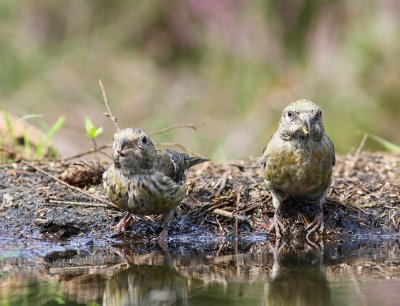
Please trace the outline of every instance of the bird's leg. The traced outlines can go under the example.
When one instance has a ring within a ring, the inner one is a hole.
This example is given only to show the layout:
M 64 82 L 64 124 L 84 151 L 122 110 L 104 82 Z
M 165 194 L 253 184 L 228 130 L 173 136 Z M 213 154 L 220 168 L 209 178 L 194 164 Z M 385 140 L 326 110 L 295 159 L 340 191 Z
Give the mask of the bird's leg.
M 118 233 L 126 231 L 126 229 L 132 225 L 133 223 L 133 216 L 128 212 L 126 212 L 125 216 L 120 220 L 118 224 L 112 227 L 111 228 L 113 232 Z
M 162 249 L 165 249 L 168 243 L 168 227 L 171 222 L 173 218 L 174 210 L 170 210 L 165 216 L 164 214 L 164 222 L 163 229 L 159 235 L 159 243 Z
M 273 191 L 271 191 L 272 196 L 273 200 L 273 205 L 275 209 L 274 218 L 274 219 L 269 229 L 270 233 L 274 230 L 275 230 L 275 234 L 277 238 L 281 238 L 281 231 L 284 231 L 285 229 L 280 216 L 280 211 L 283 198 L 281 195 Z
M 316 217 L 314 219 L 306 228 L 307 233 L 306 236 L 307 240 L 311 234 L 316 233 L 317 233 L 318 236 L 318 231 L 321 235 L 323 233 L 324 229 L 324 220 L 323 209 L 323 205 L 325 201 L 325 193 L 321 198 L 319 202 L 319 205 L 320 211 Z
M 282 251 L 286 246 L 286 242 L 284 241 L 281 243 L 280 239 L 276 239 L 275 244 L 275 245 L 273 248 L 273 264 L 271 272 L 271 276 L 273 280 L 278 274 L 281 267 L 281 263 Z

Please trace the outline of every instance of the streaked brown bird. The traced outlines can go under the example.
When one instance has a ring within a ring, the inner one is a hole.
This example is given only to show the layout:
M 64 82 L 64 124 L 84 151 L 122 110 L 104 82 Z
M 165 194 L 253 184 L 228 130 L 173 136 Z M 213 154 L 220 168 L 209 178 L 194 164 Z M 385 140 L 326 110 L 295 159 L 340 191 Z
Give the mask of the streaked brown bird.
M 141 128 L 129 128 L 118 131 L 113 137 L 113 162 L 103 174 L 103 184 L 107 194 L 111 201 L 123 210 L 129 212 L 114 229 L 121 231 L 131 219 L 129 213 L 135 214 L 140 216 L 156 214 L 163 214 L 165 223 L 163 230 L 160 235 L 160 241 L 166 241 L 168 234 L 167 229 L 173 217 L 174 211 L 186 195 L 186 175 L 187 169 L 197 164 L 207 161 L 207 159 L 192 157 L 186 154 L 170 150 L 163 151 L 157 150 L 152 140 Z
M 289 197 L 295 200 L 305 200 L 318 203 L 321 211 L 306 228 L 308 237 L 311 233 L 324 231 L 323 206 L 327 191 L 331 183 L 332 167 L 335 163 L 334 147 L 330 139 L 324 132 L 321 109 L 309 100 L 300 100 L 290 104 L 283 111 L 278 128 L 268 143 L 261 159 L 264 169 L 265 181 L 272 194 L 275 211 L 274 220 L 269 231 L 275 230 L 276 235 L 279 239 L 284 228 L 280 214 L 281 205 L 284 199 Z

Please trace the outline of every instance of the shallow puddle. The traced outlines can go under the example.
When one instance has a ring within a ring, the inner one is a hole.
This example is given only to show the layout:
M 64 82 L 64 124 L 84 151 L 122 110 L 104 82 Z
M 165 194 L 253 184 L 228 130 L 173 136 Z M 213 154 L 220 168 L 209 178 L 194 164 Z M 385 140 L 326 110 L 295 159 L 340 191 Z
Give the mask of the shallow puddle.
M 253 243 L 238 243 L 234 241 L 215 242 L 211 245 L 172 243 L 166 252 L 156 247 L 151 250 L 133 248 L 111 247 L 55 251 L 42 257 L 21 247 L 0 251 L 0 305 L 219 305 L 244 305 L 337 305 L 400 305 L 400 261 L 399 246 L 397 240 L 369 242 L 365 239 L 361 241 L 304 245 L 291 241 L 275 243 L 257 241 Z

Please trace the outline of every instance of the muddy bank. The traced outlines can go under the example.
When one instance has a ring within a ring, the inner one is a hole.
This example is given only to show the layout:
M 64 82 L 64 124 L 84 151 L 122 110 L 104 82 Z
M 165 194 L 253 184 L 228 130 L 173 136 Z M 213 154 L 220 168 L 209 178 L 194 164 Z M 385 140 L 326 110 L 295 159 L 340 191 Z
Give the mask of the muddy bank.
M 0 166 L 0 232 L 5 245 L 22 245 L 38 252 L 43 252 L 60 247 L 83 249 L 94 246 L 117 245 L 135 245 L 144 249 L 157 247 L 156 238 L 161 230 L 162 221 L 158 215 L 138 219 L 129 231 L 116 235 L 109 228 L 118 222 L 123 213 L 76 192 L 56 182 L 51 178 L 21 163 Z M 254 161 L 238 161 L 228 164 L 219 164 L 207 163 L 190 170 L 188 177 L 189 193 L 176 212 L 176 217 L 170 228 L 170 242 L 189 243 L 200 248 L 206 243 L 238 237 L 261 241 L 269 241 L 268 230 L 270 221 L 273 215 L 271 197 L 263 182 L 262 171 Z M 339 241 L 345 236 L 397 234 L 400 224 L 400 157 L 384 153 L 366 153 L 356 157 L 352 155 L 338 157 L 334 172 L 334 180 L 324 210 L 326 230 L 325 239 Z M 289 201 L 283 206 L 283 215 L 288 228 L 287 234 L 300 238 L 305 226 L 311 221 L 317 211 L 316 205 L 308 203 L 293 203 Z M 69 166 L 58 162 L 49 162 L 35 165 L 57 177 Z M 102 185 L 93 185 L 92 181 L 85 189 L 87 193 L 105 199 Z

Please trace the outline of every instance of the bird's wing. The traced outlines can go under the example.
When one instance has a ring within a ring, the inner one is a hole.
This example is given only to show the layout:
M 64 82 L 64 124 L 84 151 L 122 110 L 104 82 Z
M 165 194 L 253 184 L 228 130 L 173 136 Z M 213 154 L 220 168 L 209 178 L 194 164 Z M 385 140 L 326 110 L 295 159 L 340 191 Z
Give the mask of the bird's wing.
M 191 167 L 195 165 L 209 160 L 207 159 L 196 157 L 189 156 L 188 154 L 178 152 L 171 150 L 166 150 L 166 153 L 169 158 L 171 162 L 172 167 L 171 170 L 173 171 L 169 171 L 169 176 L 176 182 L 178 182 L 184 179 L 186 174 L 186 170 Z
M 262 151 L 262 156 L 257 160 L 265 169 L 266 161 L 267 158 L 265 152 L 272 138 L 272 135 L 268 140 Z
M 166 150 L 166 153 L 169 158 L 170 162 L 169 172 L 165 174 L 170 177 L 176 182 L 180 182 L 185 176 L 187 168 L 186 161 L 189 157 L 189 155 L 171 150 Z

